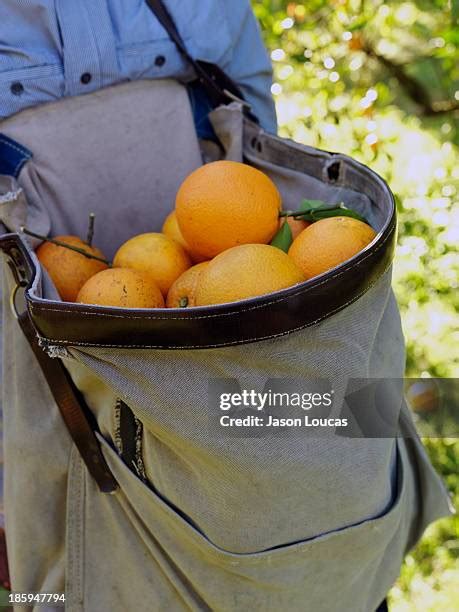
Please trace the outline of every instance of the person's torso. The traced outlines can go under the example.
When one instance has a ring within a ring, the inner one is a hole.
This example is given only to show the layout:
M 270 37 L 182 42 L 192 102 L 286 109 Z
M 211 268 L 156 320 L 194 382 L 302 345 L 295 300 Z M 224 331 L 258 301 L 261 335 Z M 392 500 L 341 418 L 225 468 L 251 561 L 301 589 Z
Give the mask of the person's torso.
M 186 81 L 194 76 L 165 31 L 152 13 L 144 0 L 80 0 L 76 3 L 65 0 L 2 0 L 0 7 L 0 117 L 6 117 L 27 107 L 57 99 L 63 96 L 87 93 L 124 80 L 171 77 Z M 231 62 L 232 44 L 230 21 L 225 0 L 206 0 L 179 2 L 173 0 L 166 3 L 192 56 L 208 61 L 221 64 Z

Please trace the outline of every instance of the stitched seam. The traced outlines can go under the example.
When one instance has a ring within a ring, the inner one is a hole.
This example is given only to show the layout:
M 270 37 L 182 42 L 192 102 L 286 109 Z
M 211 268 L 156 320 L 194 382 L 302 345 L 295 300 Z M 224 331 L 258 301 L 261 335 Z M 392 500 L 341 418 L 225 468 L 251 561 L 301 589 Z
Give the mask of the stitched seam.
M 5 137 L 0 136 L 0 142 L 26 156 L 27 159 L 30 159 L 32 155 L 28 150 L 20 146 L 21 145 L 14 144 L 5 139 Z
M 12 67 L 0 73 L 0 77 L 6 81 L 23 80 L 27 80 L 33 78 L 49 78 L 63 73 L 61 64 L 55 63 L 54 58 L 50 57 L 49 60 L 41 64 L 27 65 Z M 19 75 L 17 76 L 11 76 L 13 75 Z
M 129 349 L 133 348 L 156 349 L 191 349 L 214 348 L 248 343 L 254 341 L 260 341 L 285 336 L 318 323 L 356 301 L 366 293 L 366 289 L 340 306 L 332 310 L 315 320 L 287 331 L 260 337 L 252 337 L 241 340 L 215 344 L 197 345 L 176 345 L 172 346 L 156 345 L 143 345 L 145 344 L 136 345 L 104 344 L 100 345 L 93 343 L 88 343 L 76 341 L 58 340 L 46 338 L 46 342 L 70 345 L 75 347 L 82 346 L 101 348 L 120 348 Z M 373 283 L 367 288 L 369 289 L 373 287 L 375 283 Z
M 66 557 L 67 566 L 66 587 L 67 585 L 67 581 L 70 576 L 73 578 L 75 561 L 74 557 L 75 555 L 75 546 L 74 542 L 75 538 L 74 531 L 74 523 L 75 523 L 73 502 L 74 504 L 75 502 L 74 498 L 72 504 L 69 503 L 68 498 L 70 497 L 69 492 L 73 485 L 73 482 L 75 478 L 74 469 L 74 448 L 72 444 L 70 452 L 70 459 L 68 484 L 67 499 L 67 515 L 66 519 L 67 523 L 67 529 L 66 536 L 68 547 L 68 553 Z M 76 497 L 78 497 L 79 491 L 76 492 Z
M 22 158 L 24 159 L 20 159 L 13 171 L 13 175 L 16 179 L 22 166 L 27 162 L 29 158 L 26 159 Z
M 77 533 L 76 536 L 76 547 L 77 569 L 77 576 L 73 575 L 76 580 L 76 584 L 78 601 L 81 601 L 82 597 L 82 575 L 81 575 L 83 564 L 82 549 L 83 527 L 83 515 L 82 506 L 84 502 L 82 494 L 83 481 L 83 473 L 82 460 L 78 454 L 78 491 L 77 495 L 78 511 L 76 526 Z
M 206 315 L 183 317 L 140 316 L 132 315 L 119 315 L 100 312 L 78 310 L 77 313 L 93 316 L 126 319 L 153 320 L 164 320 L 168 321 L 175 320 L 198 320 L 215 318 L 227 316 L 239 316 L 241 313 L 259 309 L 291 299 L 304 292 L 304 288 L 287 296 L 282 297 L 260 304 L 227 313 L 217 313 Z M 390 232 L 387 237 L 372 251 L 359 261 L 351 265 L 345 269 L 337 272 L 333 275 L 324 279 L 315 285 L 314 288 L 318 287 L 330 281 L 359 266 L 369 257 L 378 251 L 387 241 L 391 235 Z M 44 311 L 64 313 L 75 313 L 75 310 L 50 308 L 43 307 L 30 301 L 29 306 L 32 312 L 36 310 L 43 313 Z
M 71 472 L 69 478 L 69 488 L 67 495 L 73 494 L 74 498 L 71 503 L 71 509 L 68 519 L 69 523 L 67 533 L 70 554 L 67 558 L 70 580 L 74 583 L 73 595 L 79 608 L 82 602 L 82 569 L 83 565 L 82 552 L 83 525 L 82 506 L 84 502 L 82 495 L 83 479 L 82 460 L 75 445 L 72 445 L 71 454 Z

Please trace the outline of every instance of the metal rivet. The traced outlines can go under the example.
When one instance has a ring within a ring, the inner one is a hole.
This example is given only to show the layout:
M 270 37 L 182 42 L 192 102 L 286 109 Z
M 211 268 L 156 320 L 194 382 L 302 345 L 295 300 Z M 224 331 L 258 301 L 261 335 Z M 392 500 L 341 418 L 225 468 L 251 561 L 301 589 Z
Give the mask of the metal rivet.
M 162 55 L 158 55 L 155 59 L 155 65 L 159 67 L 163 66 L 165 64 L 166 60 L 166 58 Z
M 80 79 L 81 83 L 85 85 L 89 84 L 92 79 L 92 75 L 88 72 L 82 74 Z

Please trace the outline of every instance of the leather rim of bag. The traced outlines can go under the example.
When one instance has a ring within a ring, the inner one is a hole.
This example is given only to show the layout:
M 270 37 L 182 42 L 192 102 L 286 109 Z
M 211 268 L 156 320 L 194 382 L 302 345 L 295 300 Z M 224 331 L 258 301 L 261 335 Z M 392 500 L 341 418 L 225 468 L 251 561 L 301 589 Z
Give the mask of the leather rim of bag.
M 386 183 L 374 172 L 347 156 L 332 154 L 289 143 L 270 136 L 269 140 L 279 147 L 294 147 L 310 156 L 312 151 L 320 156 L 346 163 L 353 172 L 358 172 L 377 189 L 379 198 L 383 198 L 387 213 L 386 222 L 371 244 L 351 259 L 320 276 L 278 292 L 229 304 L 179 310 L 161 309 L 121 309 L 47 300 L 36 296 L 41 280 L 41 270 L 35 255 L 31 253 L 18 234 L 5 234 L 0 240 L 0 247 L 17 268 L 22 268 L 27 282 L 25 294 L 28 311 L 43 345 L 170 349 L 193 349 L 222 347 L 266 340 L 294 332 L 316 324 L 345 308 L 367 292 L 389 268 L 393 259 L 396 240 L 396 214 L 394 198 Z M 252 147 L 257 147 L 252 138 Z

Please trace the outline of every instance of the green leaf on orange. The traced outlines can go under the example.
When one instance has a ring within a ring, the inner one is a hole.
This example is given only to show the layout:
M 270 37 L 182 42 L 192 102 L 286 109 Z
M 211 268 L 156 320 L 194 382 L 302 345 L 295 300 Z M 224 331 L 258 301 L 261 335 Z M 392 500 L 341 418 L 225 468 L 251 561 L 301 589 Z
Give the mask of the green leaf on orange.
M 283 211 L 280 216 L 290 216 L 296 219 L 312 222 L 317 221 L 321 219 L 339 216 L 345 216 L 354 218 L 363 222 L 368 223 L 366 219 L 354 210 L 350 209 L 342 202 L 339 204 L 332 204 L 324 202 L 320 200 L 315 200 L 305 199 L 302 203 L 297 211 Z
M 293 241 L 292 231 L 288 223 L 284 222 L 272 240 L 270 244 L 275 247 L 287 253 Z
M 368 224 L 365 218 L 358 213 L 353 210 L 349 209 L 343 205 L 332 209 L 321 210 L 311 211 L 311 219 L 307 220 L 317 221 L 323 219 L 332 217 L 341 216 L 350 217 L 358 220 Z
M 301 215 L 302 212 L 308 212 L 316 210 L 325 210 L 334 208 L 338 206 L 338 204 L 333 204 L 327 203 L 321 200 L 304 199 L 298 211 Z

